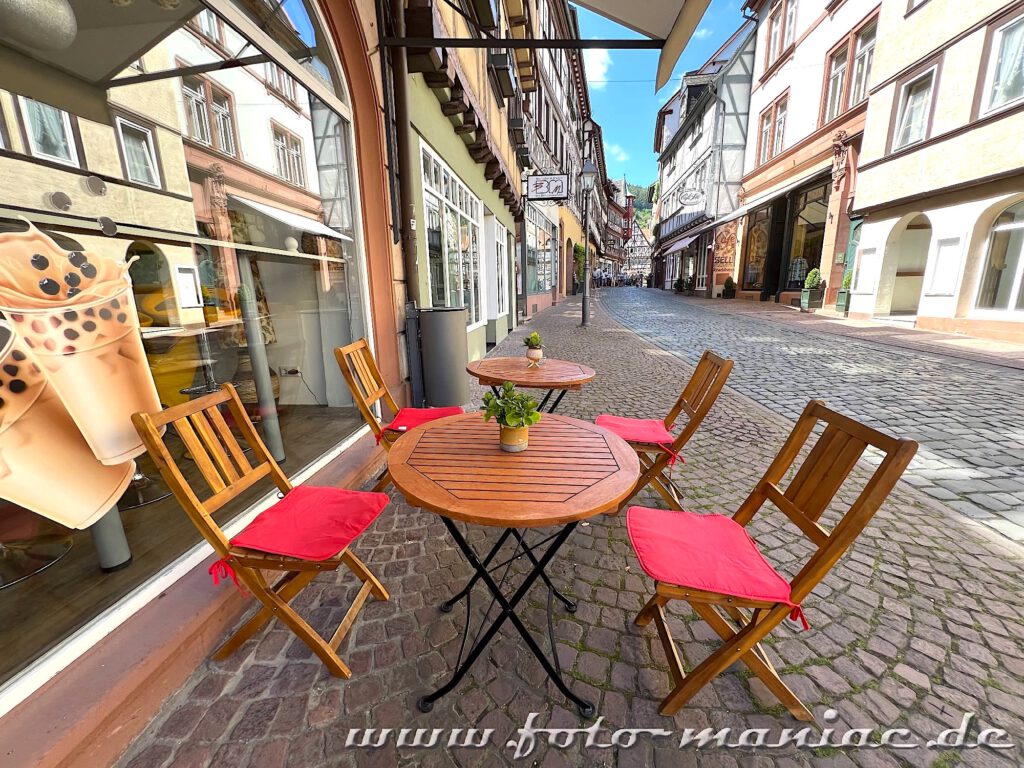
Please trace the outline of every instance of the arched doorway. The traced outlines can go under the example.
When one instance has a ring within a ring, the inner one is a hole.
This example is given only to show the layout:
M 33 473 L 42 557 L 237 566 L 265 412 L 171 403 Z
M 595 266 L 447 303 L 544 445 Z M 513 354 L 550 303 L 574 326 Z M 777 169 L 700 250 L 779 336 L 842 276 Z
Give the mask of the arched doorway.
M 1005 209 L 996 218 L 990 230 L 989 238 L 975 302 L 976 310 L 1002 312 L 1024 312 L 1024 242 L 1024 200 Z
M 895 227 L 887 244 L 876 311 L 879 316 L 892 316 L 907 320 L 916 317 L 924 283 L 924 279 L 932 237 L 931 221 L 923 214 L 908 216 L 905 225 Z

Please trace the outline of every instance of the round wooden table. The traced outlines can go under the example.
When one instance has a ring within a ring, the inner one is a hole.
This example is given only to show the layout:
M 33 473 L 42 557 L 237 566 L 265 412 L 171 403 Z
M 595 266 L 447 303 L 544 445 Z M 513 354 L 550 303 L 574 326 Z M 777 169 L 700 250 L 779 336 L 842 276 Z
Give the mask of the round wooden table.
M 388 469 L 394 484 L 411 504 L 438 513 L 475 573 L 466 586 L 440 608 L 447 613 L 482 580 L 501 611 L 490 627 L 482 628 L 464 663 L 461 652 L 452 679 L 436 691 L 419 699 L 419 710 L 429 712 L 435 702 L 458 684 L 507 619 L 512 623 L 559 690 L 586 716 L 594 714 L 594 705 L 576 696 L 563 681 L 555 652 L 552 621 L 547 622 L 553 660 L 549 660 L 514 611 L 538 578 L 544 581 L 551 597 L 557 597 L 570 612 L 576 605 L 555 589 L 544 570 L 581 520 L 614 510 L 630 494 L 641 473 L 636 453 L 623 439 L 590 422 L 549 414 L 530 429 L 528 449 L 518 454 L 500 451 L 498 424 L 484 421 L 479 411 L 436 420 L 401 435 L 388 453 Z M 525 556 L 533 567 L 512 595 L 504 595 L 491 572 Z M 468 543 L 455 522 L 504 529 L 482 560 Z M 557 527 L 556 532 L 528 544 L 526 528 Z M 516 542 L 513 555 L 492 567 L 492 561 L 510 537 Z M 469 631 L 468 605 L 463 643 Z
M 485 358 L 469 363 L 466 369 L 468 373 L 484 385 L 488 385 L 497 395 L 497 388 L 507 380 L 519 387 L 545 389 L 549 390 L 538 407 L 543 410 L 555 391 L 561 391 L 548 412 L 553 413 L 568 391 L 581 389 L 583 385 L 594 379 L 597 373 L 587 366 L 573 362 L 549 358 L 544 358 L 539 366 L 531 366 L 529 360 L 525 357 L 505 357 Z

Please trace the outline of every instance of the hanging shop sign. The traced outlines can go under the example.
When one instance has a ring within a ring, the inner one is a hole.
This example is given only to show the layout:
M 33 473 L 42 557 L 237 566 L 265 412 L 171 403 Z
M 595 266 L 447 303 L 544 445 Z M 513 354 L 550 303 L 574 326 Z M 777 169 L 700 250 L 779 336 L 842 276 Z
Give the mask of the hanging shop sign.
M 564 200 L 568 198 L 568 174 L 536 174 L 527 177 L 527 198 L 532 201 L 547 200 Z

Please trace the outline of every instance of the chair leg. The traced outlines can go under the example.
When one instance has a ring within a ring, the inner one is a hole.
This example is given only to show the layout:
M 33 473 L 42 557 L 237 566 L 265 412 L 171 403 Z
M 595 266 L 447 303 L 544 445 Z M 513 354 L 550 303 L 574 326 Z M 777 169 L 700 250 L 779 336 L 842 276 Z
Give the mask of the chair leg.
M 796 719 L 804 721 L 813 721 L 813 716 L 809 710 L 782 680 L 758 642 L 750 651 L 739 658 L 765 685 L 790 712 Z M 692 603 L 693 608 L 720 636 L 727 642 L 738 636 L 716 610 L 714 606 Z
M 273 609 L 265 605 L 223 643 L 211 657 L 216 660 L 223 660 L 227 658 L 258 631 L 273 617 Z M 319 574 L 315 571 L 297 571 L 286 573 L 272 589 L 287 604 Z
M 373 487 L 371 492 L 382 492 L 392 485 L 392 480 L 389 471 L 385 469 Z
M 387 590 L 384 586 L 362 561 L 350 551 L 346 550 L 342 555 L 342 560 L 353 573 L 358 578 L 366 584 L 370 584 L 370 593 L 378 600 L 385 601 L 389 599 L 389 594 Z

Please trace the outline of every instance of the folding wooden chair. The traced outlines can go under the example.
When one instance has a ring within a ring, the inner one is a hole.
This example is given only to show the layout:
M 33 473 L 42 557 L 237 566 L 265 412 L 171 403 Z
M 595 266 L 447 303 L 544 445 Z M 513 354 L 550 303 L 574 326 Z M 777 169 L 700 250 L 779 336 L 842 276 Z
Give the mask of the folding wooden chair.
M 654 619 L 667 657 L 674 688 L 659 706 L 661 714 L 673 715 L 710 681 L 736 661 L 742 661 L 799 720 L 814 720 L 809 710 L 781 680 L 759 642 L 788 617 L 806 622 L 800 605 L 856 539 L 894 487 L 918 448 L 914 441 L 892 438 L 827 408 L 821 401 L 810 401 L 766 474 L 732 517 L 633 507 L 627 512 L 627 529 L 643 568 L 655 581 L 655 592 L 634 621 L 642 627 Z M 745 528 L 766 501 L 772 501 L 816 548 L 791 583 L 786 581 L 763 557 Z M 664 606 L 672 600 L 684 600 L 725 642 L 689 673 L 685 672 L 665 619 Z M 885 455 L 851 506 L 829 532 L 818 522 L 869 445 L 878 449 Z M 819 422 L 826 426 L 784 492 L 780 485 Z
M 347 546 L 375 519 L 388 502 L 388 496 L 334 488 L 292 486 L 256 432 L 233 385 L 227 384 L 219 391 L 154 414 L 138 413 L 131 418 L 160 473 L 198 530 L 221 558 L 210 570 L 215 580 L 229 576 L 247 589 L 264 606 L 215 652 L 214 659 L 225 659 L 273 617 L 279 619 L 313 650 L 334 676 L 349 678 L 352 672 L 336 653 L 370 594 L 380 601 L 390 599 L 387 590 Z M 343 563 L 363 584 L 330 641 L 325 641 L 289 604 L 321 572 L 336 570 Z M 268 476 L 284 498 L 260 514 L 241 532 L 230 540 L 212 517 L 213 513 Z M 164 443 L 161 433 L 167 424 L 173 425 L 210 491 L 204 500 L 190 485 Z M 244 452 L 222 411 L 222 406 L 252 451 L 250 457 Z M 283 572 L 282 577 L 271 587 L 263 571 Z
M 436 419 L 464 413 L 463 408 L 457 406 L 433 408 L 399 408 L 384 381 L 366 339 L 362 338 L 344 347 L 335 348 L 335 356 L 358 409 L 376 437 L 377 442 L 387 450 L 405 432 L 415 427 Z M 385 469 L 372 490 L 381 492 L 392 483 L 389 473 Z M 375 414 L 374 407 L 379 401 L 392 415 L 391 422 L 384 423 Z
M 733 368 L 733 361 L 719 356 L 710 350 L 705 350 L 686 386 L 664 419 L 637 419 L 607 415 L 598 416 L 595 423 L 612 431 L 630 443 L 640 458 L 642 472 L 631 494 L 619 507 L 619 512 L 648 484 L 652 485 L 672 509 L 680 510 L 681 495 L 671 479 L 671 468 L 718 398 Z M 682 414 L 688 418 L 678 435 L 674 437 L 671 431 Z

